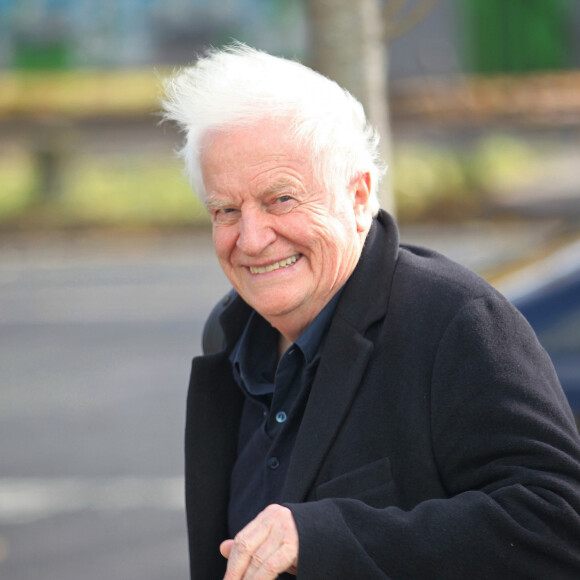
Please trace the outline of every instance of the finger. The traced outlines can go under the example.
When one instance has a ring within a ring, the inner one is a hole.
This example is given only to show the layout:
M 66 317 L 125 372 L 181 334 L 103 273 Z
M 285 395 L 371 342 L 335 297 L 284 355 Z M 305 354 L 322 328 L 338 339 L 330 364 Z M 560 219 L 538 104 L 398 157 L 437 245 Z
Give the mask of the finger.
M 267 519 L 261 514 L 237 534 L 232 543 L 228 558 L 228 563 L 224 580 L 238 580 L 243 578 L 248 567 L 255 552 L 268 536 L 269 530 Z
M 272 567 L 275 562 L 274 554 L 280 547 L 280 538 L 274 537 L 271 529 L 269 534 L 265 539 L 252 556 L 246 572 L 245 578 L 249 579 L 265 577 L 271 577 L 276 578 L 279 571 Z
M 275 525 L 272 525 L 271 540 L 275 540 L 276 546 L 275 550 L 270 550 L 268 558 L 264 562 L 262 567 L 265 572 L 264 576 L 258 574 L 257 578 L 276 578 L 278 573 L 287 572 L 296 575 L 298 562 L 299 542 L 298 534 L 293 515 L 289 509 L 281 506 L 273 506 L 272 517 L 275 521 Z M 270 576 L 272 570 L 277 575 Z
M 294 575 L 297 575 L 297 567 L 294 562 L 296 561 L 295 556 L 295 552 L 289 550 L 285 552 L 278 550 L 269 560 L 264 563 L 259 575 L 256 576 L 255 580 L 271 580 L 278 578 L 278 574 L 287 573 Z
M 274 545 L 270 543 L 271 549 L 268 557 L 264 558 L 257 554 L 253 558 L 244 578 L 248 580 L 272 580 L 278 577 L 279 574 L 286 572 L 296 574 L 297 568 L 295 565 L 297 554 L 288 542 Z
M 298 536 L 292 513 L 286 508 L 276 505 L 272 505 L 267 508 L 237 536 L 233 546 L 228 564 L 228 572 L 232 572 L 232 576 L 225 575 L 227 580 L 241 578 L 248 580 L 258 579 L 263 580 L 277 579 L 278 574 L 285 571 L 295 572 L 297 564 L 298 552 Z M 243 553 L 236 551 L 244 545 Z
M 234 542 L 232 539 L 230 539 L 223 541 L 220 545 L 220 552 L 224 558 L 228 559 L 230 555 L 232 547 Z

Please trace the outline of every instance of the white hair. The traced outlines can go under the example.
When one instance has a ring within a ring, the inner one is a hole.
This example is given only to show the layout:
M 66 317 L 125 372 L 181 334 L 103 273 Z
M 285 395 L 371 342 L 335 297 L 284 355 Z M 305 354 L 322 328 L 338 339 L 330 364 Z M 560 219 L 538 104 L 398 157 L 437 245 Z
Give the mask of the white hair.
M 290 123 L 291 134 L 297 146 L 306 148 L 312 155 L 313 168 L 326 186 L 346 185 L 354 178 L 368 172 L 371 177 L 371 208 L 375 214 L 379 207 L 377 189 L 384 170 L 378 151 L 379 135 L 367 122 L 362 105 L 347 91 L 334 82 L 298 62 L 273 56 L 236 42 L 224 49 L 211 49 L 192 66 L 182 69 L 164 83 L 165 95 L 163 101 L 164 119 L 175 121 L 185 134 L 185 142 L 180 152 L 193 190 L 205 202 L 205 190 L 201 174 L 201 150 L 203 137 L 211 131 L 242 125 L 250 125 L 264 119 L 287 119 Z

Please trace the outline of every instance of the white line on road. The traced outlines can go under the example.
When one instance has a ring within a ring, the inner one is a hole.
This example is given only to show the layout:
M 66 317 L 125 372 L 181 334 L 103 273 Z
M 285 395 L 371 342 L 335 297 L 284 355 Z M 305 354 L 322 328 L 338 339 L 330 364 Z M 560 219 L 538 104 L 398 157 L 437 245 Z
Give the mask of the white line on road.
M 122 477 L 103 479 L 60 478 L 0 478 L 0 524 L 27 523 L 59 514 L 83 511 L 116 511 L 139 509 L 184 510 L 184 485 L 182 477 L 158 478 L 142 478 Z

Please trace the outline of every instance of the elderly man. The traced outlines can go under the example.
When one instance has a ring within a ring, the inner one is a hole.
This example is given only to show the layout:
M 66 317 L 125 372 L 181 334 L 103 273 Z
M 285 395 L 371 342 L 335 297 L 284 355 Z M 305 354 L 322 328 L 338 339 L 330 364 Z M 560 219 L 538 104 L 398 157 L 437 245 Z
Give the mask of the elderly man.
M 186 494 L 192 578 L 267 579 L 293 574 L 305 579 L 436 578 L 580 578 L 580 442 L 573 418 L 551 364 L 525 320 L 500 294 L 471 272 L 427 249 L 400 245 L 394 219 L 378 208 L 376 190 L 382 171 L 377 156 L 377 139 L 359 103 L 334 83 L 299 64 L 238 45 L 210 53 L 166 83 L 166 116 L 180 123 L 187 137 L 182 153 L 192 184 L 211 215 L 216 255 L 234 290 L 211 313 L 204 334 L 204 356 L 194 358 L 187 411 L 186 442 Z

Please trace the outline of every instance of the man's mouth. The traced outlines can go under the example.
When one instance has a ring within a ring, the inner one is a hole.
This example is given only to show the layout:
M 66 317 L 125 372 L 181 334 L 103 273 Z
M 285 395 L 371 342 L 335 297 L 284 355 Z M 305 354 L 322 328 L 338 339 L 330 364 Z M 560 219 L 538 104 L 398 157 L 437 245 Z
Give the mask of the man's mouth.
M 249 266 L 250 274 L 262 274 L 274 271 L 281 268 L 285 268 L 292 265 L 302 256 L 298 254 L 285 259 L 266 266 L 260 267 Z

